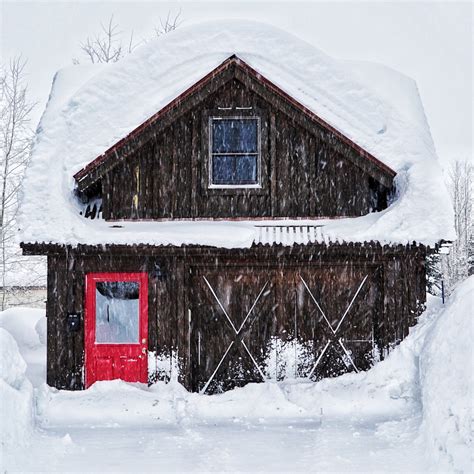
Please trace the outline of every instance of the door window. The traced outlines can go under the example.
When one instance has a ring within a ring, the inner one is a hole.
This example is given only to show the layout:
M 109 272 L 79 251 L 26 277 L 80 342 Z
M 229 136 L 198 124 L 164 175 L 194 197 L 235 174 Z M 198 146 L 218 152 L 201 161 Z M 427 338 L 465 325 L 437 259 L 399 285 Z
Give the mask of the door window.
M 96 286 L 95 290 L 96 296 L 96 343 L 110 344 L 125 343 L 139 343 L 139 283 L 131 281 L 117 281 L 115 282 L 96 282 Z

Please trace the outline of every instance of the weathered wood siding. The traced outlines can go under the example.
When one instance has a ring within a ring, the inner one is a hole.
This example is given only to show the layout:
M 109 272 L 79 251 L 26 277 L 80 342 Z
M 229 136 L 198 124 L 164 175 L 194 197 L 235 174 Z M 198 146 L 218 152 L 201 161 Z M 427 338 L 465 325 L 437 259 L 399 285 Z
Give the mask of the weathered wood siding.
M 389 189 L 379 183 L 353 161 L 336 140 L 330 140 L 320 127 L 304 122 L 300 113 L 289 108 L 282 110 L 263 98 L 249 80 L 247 84 L 235 78 L 226 83 L 189 110 L 184 110 L 169 125 L 153 134 L 126 159 L 106 173 L 102 181 L 103 199 L 103 215 L 105 219 L 224 218 L 358 216 L 386 208 Z M 209 117 L 214 115 L 258 115 L 261 119 L 261 189 L 208 189 L 208 129 Z
M 149 350 L 165 357 L 173 353 L 180 357 L 182 383 L 190 390 L 201 390 L 235 335 L 202 277 L 206 277 L 225 307 L 236 328 L 241 325 L 263 286 L 268 284 L 244 327 L 244 337 L 250 351 L 262 368 L 272 341 L 297 342 L 308 354 L 298 362 L 297 375 L 308 376 L 312 365 L 331 336 L 328 326 L 314 302 L 315 297 L 334 328 L 346 310 L 351 298 L 366 275 L 367 280 L 337 334 L 352 353 L 356 365 L 361 369 L 367 368 L 375 357 L 374 346 L 383 355 L 408 334 L 408 328 L 414 324 L 425 300 L 424 247 L 383 247 L 375 245 L 294 246 L 290 248 L 257 246 L 250 249 L 230 250 L 204 248 L 112 247 L 99 250 L 91 247 L 63 250 L 51 250 L 48 259 L 48 295 L 47 308 L 48 330 L 47 379 L 49 385 L 65 389 L 82 389 L 84 360 L 84 286 L 86 272 L 147 272 L 149 276 Z M 238 340 L 209 390 L 214 391 L 262 379 Z M 331 344 L 312 378 L 335 375 L 351 369 L 338 348 Z M 67 332 L 67 313 L 80 313 L 81 325 L 78 332 Z M 155 273 L 157 263 L 164 275 L 158 278 Z M 302 278 L 311 291 L 307 291 Z

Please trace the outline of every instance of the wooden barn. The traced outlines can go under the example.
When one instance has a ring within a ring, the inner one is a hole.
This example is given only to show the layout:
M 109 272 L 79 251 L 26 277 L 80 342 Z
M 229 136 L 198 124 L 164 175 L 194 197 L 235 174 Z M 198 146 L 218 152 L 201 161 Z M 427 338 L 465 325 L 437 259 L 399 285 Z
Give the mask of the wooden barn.
M 211 394 L 251 382 L 297 378 L 318 379 L 369 368 L 407 335 L 425 303 L 425 257 L 442 239 L 450 237 L 450 216 L 432 142 L 414 82 L 381 66 L 338 62 L 297 38 L 265 25 L 232 22 L 183 28 L 143 47 L 123 62 L 96 68 L 75 68 L 58 72 L 40 127 L 26 179 L 21 221 L 23 253 L 48 256 L 47 335 L 47 384 L 61 389 L 80 390 L 99 380 L 118 379 L 150 383 L 177 377 L 188 390 Z

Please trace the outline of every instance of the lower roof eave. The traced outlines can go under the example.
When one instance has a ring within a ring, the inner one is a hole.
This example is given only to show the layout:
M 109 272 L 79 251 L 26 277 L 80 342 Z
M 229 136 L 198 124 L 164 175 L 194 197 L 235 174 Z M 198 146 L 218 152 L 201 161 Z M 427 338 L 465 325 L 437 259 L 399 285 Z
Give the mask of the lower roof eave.
M 295 254 L 314 254 L 321 251 L 332 252 L 369 251 L 367 250 L 383 254 L 392 254 L 417 249 L 424 254 L 436 251 L 448 241 L 440 241 L 434 246 L 429 246 L 414 241 L 406 244 L 397 243 L 389 244 L 376 241 L 355 242 L 339 241 L 321 241 L 301 243 L 295 242 L 288 244 L 280 242 L 266 243 L 254 243 L 250 246 L 229 248 L 207 245 L 185 244 L 179 245 L 163 244 L 161 245 L 144 243 L 134 244 L 120 244 L 116 243 L 98 244 L 79 244 L 73 245 L 65 243 L 41 242 L 21 242 L 20 245 L 24 255 L 62 255 L 69 254 L 79 256 L 96 255 L 100 253 L 125 256 L 137 256 L 140 252 L 150 256 L 159 256 L 212 255 L 229 255 L 256 254 L 272 252 L 283 252 L 288 255 Z

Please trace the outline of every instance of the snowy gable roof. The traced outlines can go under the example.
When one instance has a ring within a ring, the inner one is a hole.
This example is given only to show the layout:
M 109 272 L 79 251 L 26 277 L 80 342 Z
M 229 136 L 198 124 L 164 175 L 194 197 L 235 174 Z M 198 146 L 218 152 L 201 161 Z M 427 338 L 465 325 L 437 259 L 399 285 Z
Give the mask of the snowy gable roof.
M 289 103 L 312 121 L 317 123 L 337 137 L 346 145 L 353 149 L 361 167 L 387 187 L 391 187 L 393 178 L 396 174 L 393 170 L 358 145 L 339 131 L 303 105 L 251 67 L 236 55 L 232 55 L 196 83 L 174 99 L 125 137 L 115 144 L 73 176 L 78 184 L 78 189 L 82 192 L 102 177 L 105 172 L 120 161 L 118 154 L 122 148 L 126 148 L 125 157 L 133 150 L 132 140 L 138 139 L 137 147 L 140 147 L 140 137 L 145 134 L 145 130 L 161 122 L 166 123 L 167 114 L 182 107 L 186 99 L 202 90 L 206 93 L 210 93 L 209 86 L 213 81 L 227 70 L 235 66 L 246 75 L 252 77 L 275 95 L 273 100 L 281 99 L 285 102 Z
M 78 66 L 57 72 L 48 104 L 41 120 L 25 181 L 21 220 L 21 239 L 26 242 L 79 243 L 110 243 L 189 244 L 206 242 L 205 234 L 193 237 L 192 224 L 171 228 L 160 223 L 124 223 L 120 231 L 104 222 L 87 220 L 79 215 L 79 205 L 73 193 L 75 174 L 171 102 L 231 56 L 236 55 L 252 68 L 357 145 L 396 172 L 398 198 L 387 210 L 357 218 L 347 218 L 324 222 L 325 235 L 335 239 L 350 241 L 378 240 L 384 243 L 405 243 L 411 241 L 432 244 L 442 239 L 453 239 L 452 211 L 416 86 L 412 80 L 380 66 L 335 60 L 298 38 L 273 27 L 259 23 L 238 21 L 218 21 L 179 29 L 145 45 L 119 63 L 95 66 Z M 234 227 L 227 223 L 212 226 L 213 237 L 208 244 L 226 247 L 246 247 L 258 239 L 258 231 L 249 223 Z

